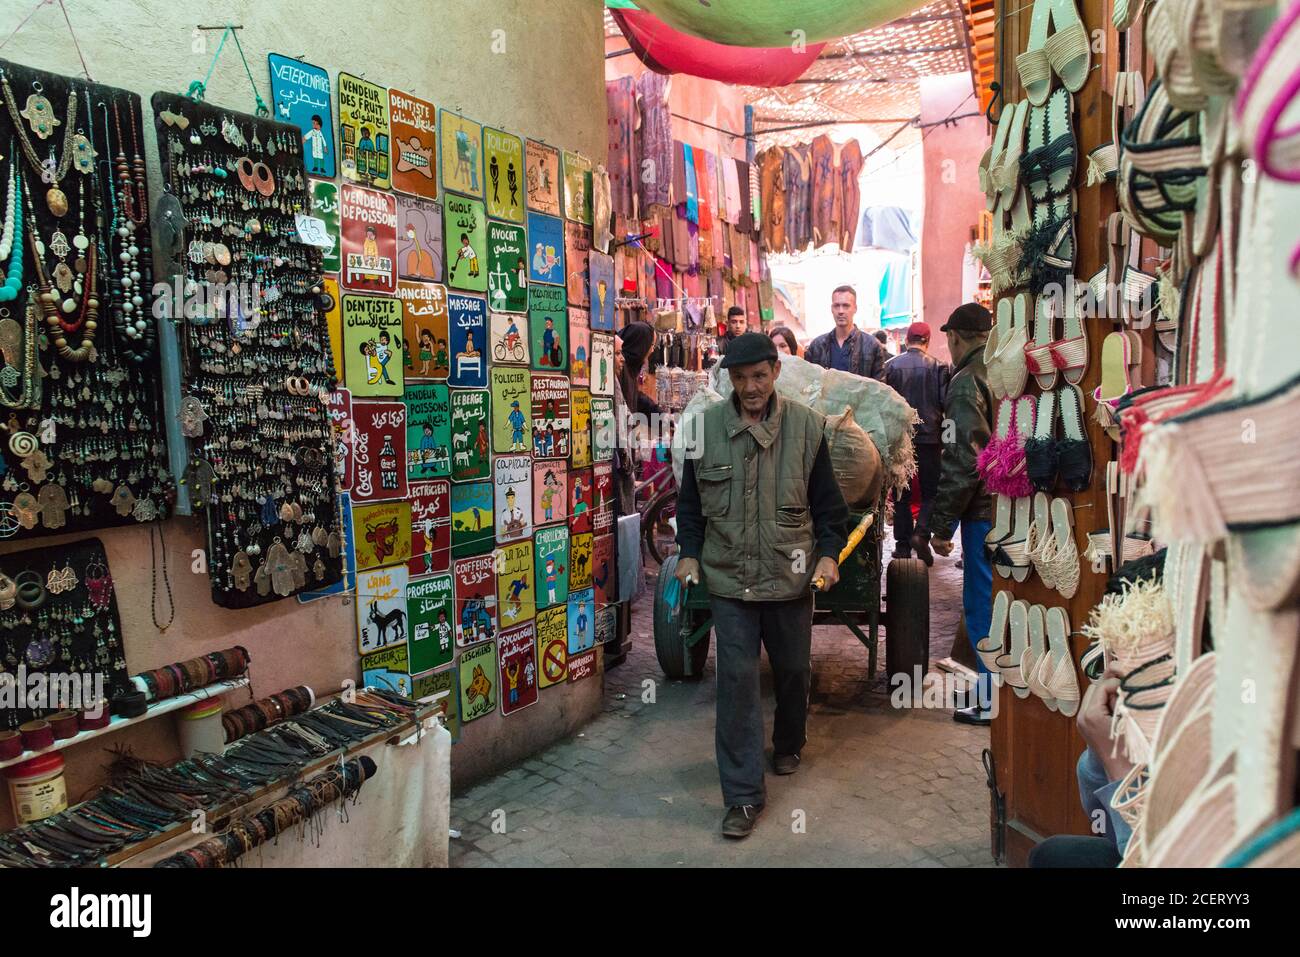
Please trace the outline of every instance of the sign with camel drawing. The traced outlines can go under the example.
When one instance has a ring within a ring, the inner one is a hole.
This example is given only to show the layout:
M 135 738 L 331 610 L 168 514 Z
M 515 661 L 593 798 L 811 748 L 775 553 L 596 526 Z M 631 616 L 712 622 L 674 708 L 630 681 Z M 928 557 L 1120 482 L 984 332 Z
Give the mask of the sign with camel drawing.
M 396 501 L 367 505 L 357 505 L 352 511 L 352 533 L 355 542 L 357 569 L 366 570 L 406 562 L 411 558 L 412 543 L 411 534 L 412 519 L 410 501 Z
M 461 722 L 467 723 L 495 711 L 497 704 L 498 690 L 497 650 L 495 641 L 487 641 L 464 650 L 461 654 L 458 667 L 461 693 Z
M 593 537 L 590 532 L 571 534 L 570 545 L 570 576 L 569 585 L 571 602 L 575 593 L 584 589 L 590 589 L 593 583 L 592 572 Z
M 521 625 L 501 632 L 498 652 L 500 701 L 502 715 L 509 715 L 536 702 L 538 697 L 538 683 L 536 649 L 536 634 L 534 622 L 529 621 Z
M 462 648 L 494 638 L 497 630 L 497 615 L 495 558 L 491 553 L 455 560 L 453 567 L 455 610 L 454 626 L 457 646 Z
M 408 581 L 407 568 L 405 564 L 359 572 L 356 607 L 358 643 L 359 652 L 364 655 L 396 645 L 406 646 L 407 638 L 406 590 Z

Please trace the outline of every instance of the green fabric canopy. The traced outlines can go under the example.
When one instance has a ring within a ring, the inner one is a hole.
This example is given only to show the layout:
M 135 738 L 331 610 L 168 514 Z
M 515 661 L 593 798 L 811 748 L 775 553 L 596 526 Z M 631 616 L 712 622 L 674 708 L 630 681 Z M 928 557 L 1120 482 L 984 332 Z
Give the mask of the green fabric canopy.
M 636 6 L 652 13 L 665 23 L 681 31 L 719 43 L 753 47 L 780 47 L 790 45 L 795 30 L 803 30 L 802 39 L 808 43 L 838 38 L 880 25 L 905 15 L 925 5 L 926 0 L 707 0 L 636 0 Z

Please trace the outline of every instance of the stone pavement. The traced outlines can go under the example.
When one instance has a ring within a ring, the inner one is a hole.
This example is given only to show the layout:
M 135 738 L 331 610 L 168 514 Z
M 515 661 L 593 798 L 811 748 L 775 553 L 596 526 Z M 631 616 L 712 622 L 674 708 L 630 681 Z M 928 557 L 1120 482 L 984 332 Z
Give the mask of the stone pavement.
M 991 866 L 988 792 L 980 759 L 989 731 L 953 723 L 950 711 L 891 707 L 883 675 L 867 685 L 867 650 L 842 626 L 814 628 L 812 692 L 807 744 L 801 769 L 790 777 L 767 776 L 768 805 L 755 831 L 746 841 L 730 842 L 718 834 L 723 809 L 714 755 L 714 660 L 711 653 L 703 681 L 669 681 L 657 666 L 651 633 L 652 589 L 634 609 L 633 647 L 626 661 L 606 675 L 606 708 L 581 732 L 452 798 L 451 826 L 462 833 L 451 841 L 452 866 Z M 960 570 L 954 566 L 960 550 L 931 568 L 931 663 L 948 655 L 960 614 Z M 763 665 L 768 734 L 771 727 L 770 671 Z

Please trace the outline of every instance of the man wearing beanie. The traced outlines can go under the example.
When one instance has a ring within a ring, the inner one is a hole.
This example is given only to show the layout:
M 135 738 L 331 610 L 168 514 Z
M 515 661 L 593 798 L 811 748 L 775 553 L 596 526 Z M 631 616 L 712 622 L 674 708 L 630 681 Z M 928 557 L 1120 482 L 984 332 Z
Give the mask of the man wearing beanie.
M 928 355 L 932 329 L 925 322 L 915 322 L 908 329 L 906 339 L 907 350 L 885 364 L 885 382 L 901 395 L 918 414 L 920 420 L 914 431 L 914 445 L 918 472 L 912 484 L 896 496 L 894 516 L 895 557 L 906 558 L 911 556 L 911 537 L 913 530 L 912 504 L 919 490 L 919 521 L 924 526 L 939 483 L 941 426 L 943 417 L 943 405 L 951 372 L 949 365 Z
M 716 752 L 726 812 L 721 828 L 725 837 L 742 838 L 750 834 L 765 802 L 763 711 L 760 686 L 760 649 L 765 646 L 772 667 L 776 706 L 773 734 L 773 769 L 778 775 L 795 773 L 806 737 L 814 583 L 827 590 L 838 581 L 838 557 L 847 540 L 848 509 L 834 477 L 824 433 L 824 416 L 777 393 L 778 355 L 772 339 L 760 333 L 744 333 L 732 341 L 720 366 L 727 370 L 734 390 L 729 400 L 708 406 L 692 426 L 677 507 L 679 558 L 675 575 L 685 588 L 703 581 L 709 589 L 717 658 Z
M 984 544 L 990 529 L 990 496 L 975 467 L 979 455 L 990 440 L 995 403 L 987 382 L 983 351 L 992 324 L 990 312 L 977 303 L 966 303 L 953 312 L 939 331 L 945 332 L 954 365 L 943 409 L 944 418 L 952 422 L 952 435 L 943 435 L 939 487 L 928 516 L 923 515 L 912 538 L 913 549 L 927 565 L 933 564 L 932 550 L 946 556 L 952 552 L 954 530 L 960 521 L 963 559 L 963 608 L 968 638 L 973 647 L 989 633 L 992 613 L 992 567 Z M 986 725 L 991 720 L 992 688 L 991 676 L 976 654 L 979 671 L 976 705 L 955 711 L 954 719 L 963 723 Z

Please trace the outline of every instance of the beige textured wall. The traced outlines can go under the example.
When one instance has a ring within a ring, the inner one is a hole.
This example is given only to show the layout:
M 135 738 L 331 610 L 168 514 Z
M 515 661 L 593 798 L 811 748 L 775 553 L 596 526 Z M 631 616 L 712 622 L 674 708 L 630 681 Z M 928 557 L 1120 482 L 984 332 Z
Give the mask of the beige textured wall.
M 605 162 L 606 140 L 601 6 L 588 0 L 548 0 L 542 5 L 509 0 L 425 0 L 354 5 L 324 0 L 209 0 L 197 5 L 154 0 L 67 0 L 66 6 L 92 78 L 149 96 L 157 90 L 182 91 L 206 72 L 221 32 L 196 34 L 197 24 L 241 23 L 240 39 L 264 100 L 270 101 L 266 53 L 300 56 L 329 70 L 334 85 L 339 69 L 408 91 L 483 122 L 582 152 L 597 163 Z M 192 550 L 202 547 L 204 537 L 196 519 L 175 518 L 164 524 L 176 623 L 160 635 L 149 612 L 152 573 L 148 527 L 102 531 L 115 581 L 129 668 L 135 672 L 239 643 L 250 649 L 254 692 L 262 696 L 303 682 L 325 692 L 358 675 L 353 604 L 345 599 L 326 599 L 302 606 L 292 598 L 251 610 L 227 611 L 211 603 L 207 577 L 190 572 Z M 580 725 L 601 708 L 602 680 L 590 679 L 577 685 L 543 690 L 538 704 L 506 721 L 497 713 L 468 725 L 453 752 L 453 778 L 458 786 L 517 759 Z M 58 4 L 40 8 L 0 54 L 12 61 L 79 76 L 80 62 Z M 254 101 L 234 44 L 229 42 L 208 85 L 208 102 L 251 113 Z M 177 748 L 171 719 L 165 717 L 104 739 L 104 746 L 126 745 L 142 756 L 168 758 Z M 98 742 L 66 751 L 70 797 L 75 800 L 96 784 L 107 756 Z M 14 0 L 0 4 L 0 37 L 7 37 L 35 5 Z M 155 190 L 159 184 L 152 124 L 146 122 L 147 157 Z M 0 546 L 6 552 L 86 535 Z M 0 828 L 8 825 L 8 797 L 0 797 Z M 165 604 L 165 590 L 159 580 L 159 603 Z

